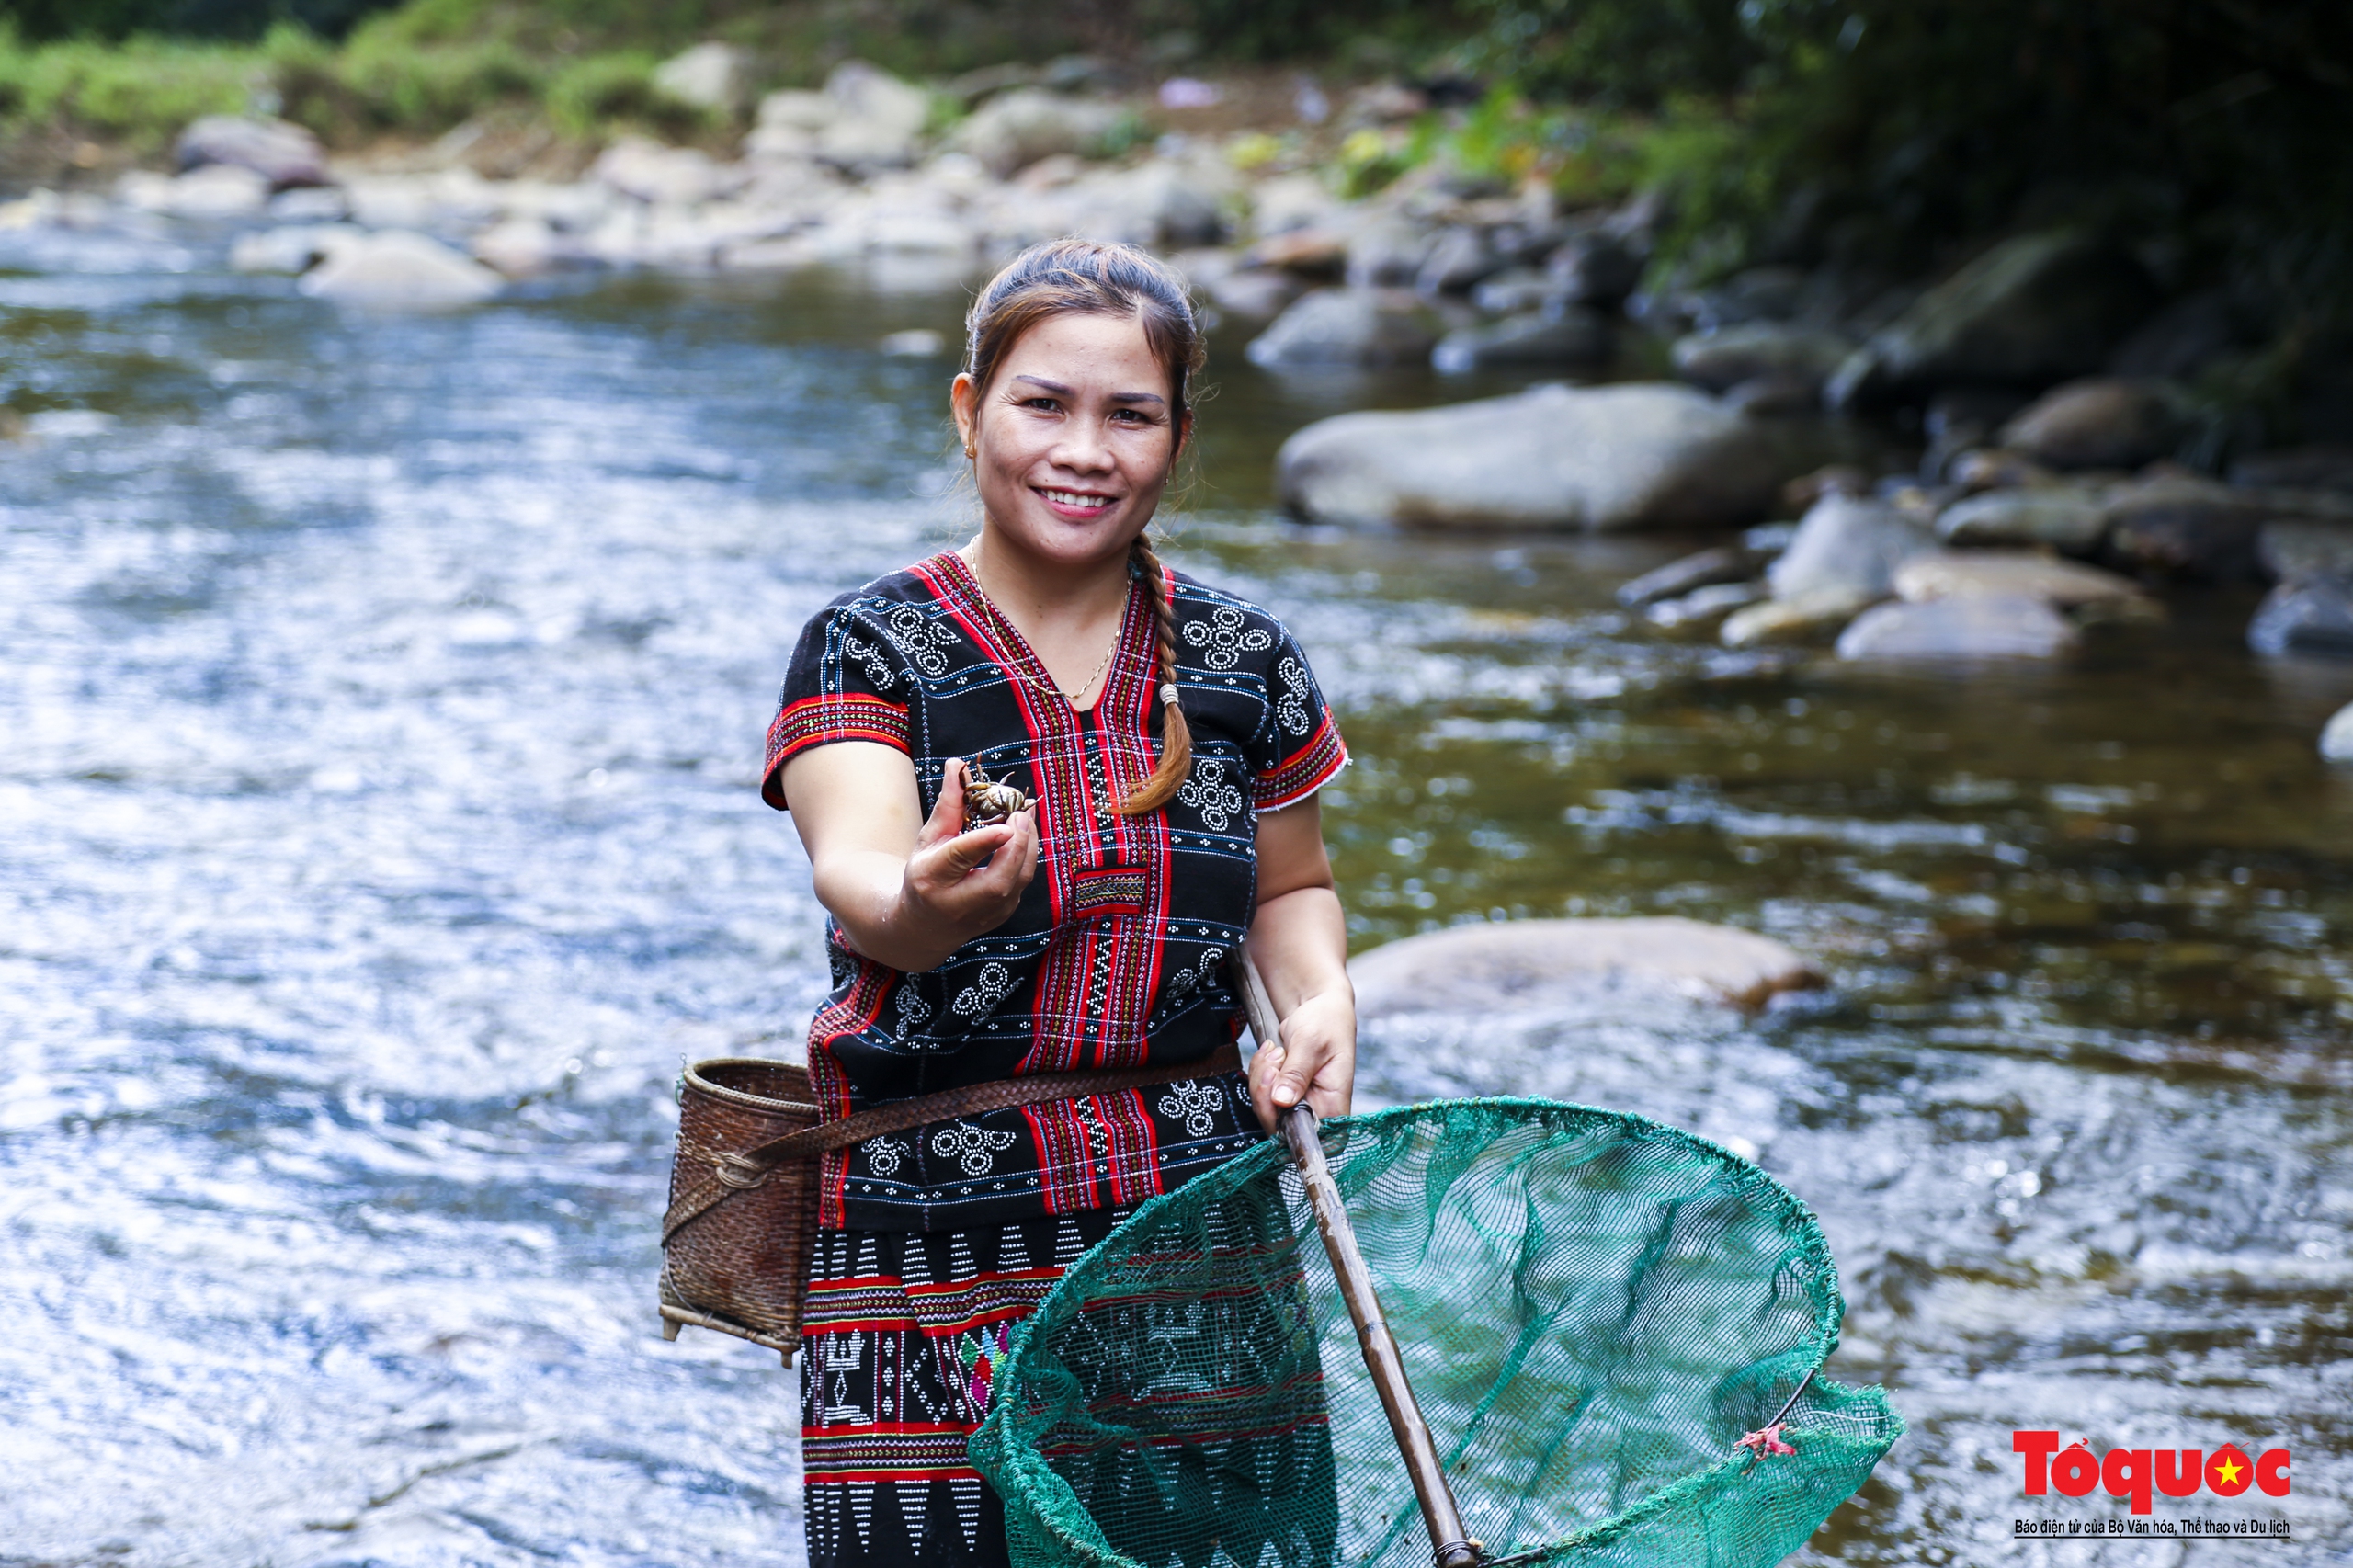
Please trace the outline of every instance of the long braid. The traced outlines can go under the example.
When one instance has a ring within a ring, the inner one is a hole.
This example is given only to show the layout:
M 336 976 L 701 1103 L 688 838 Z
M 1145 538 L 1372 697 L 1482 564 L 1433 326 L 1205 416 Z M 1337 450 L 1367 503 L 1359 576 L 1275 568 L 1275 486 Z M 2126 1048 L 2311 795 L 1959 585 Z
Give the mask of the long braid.
M 1174 798 L 1190 773 L 1191 742 L 1188 724 L 1178 699 L 1176 620 L 1165 568 L 1147 538 L 1140 532 L 1130 547 L 1130 559 L 1143 585 L 1154 618 L 1158 694 L 1163 714 L 1162 753 L 1153 773 L 1118 806 L 1121 815 L 1137 816 L 1160 809 Z

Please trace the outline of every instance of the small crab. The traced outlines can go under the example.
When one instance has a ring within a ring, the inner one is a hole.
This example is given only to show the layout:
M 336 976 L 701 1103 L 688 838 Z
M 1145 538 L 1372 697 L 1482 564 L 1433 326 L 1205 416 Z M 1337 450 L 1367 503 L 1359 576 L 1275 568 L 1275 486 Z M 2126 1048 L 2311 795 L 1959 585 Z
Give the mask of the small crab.
M 978 764 L 969 764 L 967 768 L 963 797 L 967 830 L 1006 821 L 1015 812 L 1031 805 L 1030 798 L 1011 783 L 992 781 Z

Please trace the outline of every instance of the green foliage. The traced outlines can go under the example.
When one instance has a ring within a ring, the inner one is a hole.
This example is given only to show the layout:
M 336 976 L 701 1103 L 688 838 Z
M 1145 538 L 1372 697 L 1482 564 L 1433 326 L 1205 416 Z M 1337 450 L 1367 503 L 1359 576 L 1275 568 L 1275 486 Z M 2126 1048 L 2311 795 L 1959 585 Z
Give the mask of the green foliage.
M 243 112 L 267 79 L 252 51 L 234 48 L 134 40 L 120 46 L 77 40 L 26 49 L 12 32 L 0 32 L 0 111 L 11 122 L 69 125 L 83 132 L 121 138 L 146 151 L 162 145 L 188 120 L 205 113 Z
M 365 15 L 397 0 L 0 0 L 0 23 L 13 24 L 20 37 L 42 42 L 71 38 L 114 40 L 138 35 L 247 40 L 258 39 L 274 27 L 290 24 L 324 36 L 340 37 Z
M 655 85 L 653 74 L 659 62 L 654 56 L 636 51 L 585 57 L 557 70 L 547 89 L 546 106 L 551 120 L 566 134 L 587 137 L 614 123 L 636 124 L 682 134 L 705 128 L 706 112 L 665 96 Z

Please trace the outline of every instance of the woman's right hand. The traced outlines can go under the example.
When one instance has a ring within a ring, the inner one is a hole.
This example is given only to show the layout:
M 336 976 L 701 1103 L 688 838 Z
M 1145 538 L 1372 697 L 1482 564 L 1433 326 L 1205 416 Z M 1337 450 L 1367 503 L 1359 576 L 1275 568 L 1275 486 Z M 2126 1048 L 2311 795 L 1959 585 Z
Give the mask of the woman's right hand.
M 1003 822 L 966 832 L 963 806 L 965 763 L 951 758 L 944 770 L 939 799 L 927 818 L 922 818 L 917 779 L 907 753 L 875 742 L 842 742 L 808 748 L 785 765 L 781 784 L 810 859 L 817 894 L 854 949 L 877 962 L 908 972 L 934 970 L 965 943 L 995 928 L 1008 919 L 1035 874 L 1040 844 L 1033 808 Z
M 1033 804 L 1003 822 L 966 831 L 963 797 L 968 767 L 961 757 L 947 762 L 938 803 L 918 831 L 913 853 L 906 861 L 901 895 L 904 936 L 935 936 L 949 951 L 1005 923 L 1013 914 L 1036 871 L 1040 843 Z

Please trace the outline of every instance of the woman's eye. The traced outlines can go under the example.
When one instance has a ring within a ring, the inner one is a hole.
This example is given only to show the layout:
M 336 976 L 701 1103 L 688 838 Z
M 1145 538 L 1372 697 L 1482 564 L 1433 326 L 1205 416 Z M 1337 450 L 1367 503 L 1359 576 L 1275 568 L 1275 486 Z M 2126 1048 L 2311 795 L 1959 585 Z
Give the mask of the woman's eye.
M 1057 400 L 1048 397 L 1034 397 L 1024 401 L 1022 407 L 1051 412 L 1060 410 Z

